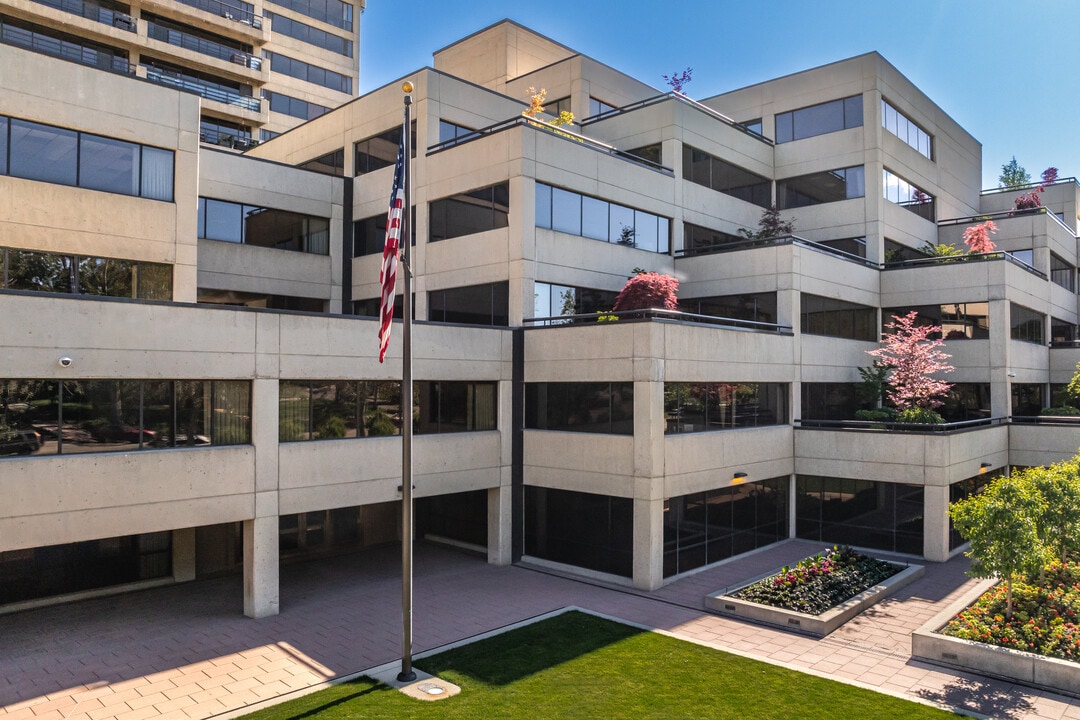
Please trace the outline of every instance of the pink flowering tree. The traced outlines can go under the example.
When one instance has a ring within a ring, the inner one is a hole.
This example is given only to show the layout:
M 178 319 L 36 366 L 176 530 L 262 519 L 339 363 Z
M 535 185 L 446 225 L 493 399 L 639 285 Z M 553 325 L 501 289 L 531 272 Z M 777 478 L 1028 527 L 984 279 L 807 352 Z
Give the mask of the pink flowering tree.
M 966 228 L 963 232 L 963 239 L 968 248 L 969 253 L 976 254 L 989 253 L 994 252 L 996 246 L 989 236 L 997 231 L 997 225 L 992 221 L 988 220 L 983 223 Z
M 1033 209 L 1041 207 L 1041 201 L 1040 194 L 1044 192 L 1046 188 L 1056 182 L 1058 175 L 1058 169 L 1055 167 L 1048 167 L 1041 175 L 1042 183 L 1034 190 L 1030 192 L 1022 194 L 1015 198 L 1014 204 L 1016 210 L 1022 210 Z
M 670 76 L 666 75 L 662 75 L 663 80 L 670 86 L 675 93 L 683 94 L 683 87 L 692 80 L 692 73 L 693 71 L 691 67 L 688 67 L 680 73 L 674 73 Z
M 890 387 L 887 393 L 889 399 L 901 412 L 898 418 L 901 422 L 944 422 L 933 410 L 943 404 L 939 398 L 947 393 L 953 384 L 932 377 L 936 373 L 951 372 L 955 368 L 945 362 L 950 356 L 939 349 L 945 343 L 939 339 L 928 339 L 929 334 L 941 334 L 941 326 L 916 324 L 917 311 L 912 311 L 903 316 L 896 316 L 884 327 L 892 331 L 883 335 L 880 348 L 866 352 L 879 360 L 882 365 L 890 369 L 888 380 Z
M 641 272 L 634 277 L 628 280 L 616 298 L 613 308 L 614 311 L 643 309 L 656 309 L 677 310 L 678 304 L 676 293 L 678 286 L 678 280 L 671 276 L 654 272 Z

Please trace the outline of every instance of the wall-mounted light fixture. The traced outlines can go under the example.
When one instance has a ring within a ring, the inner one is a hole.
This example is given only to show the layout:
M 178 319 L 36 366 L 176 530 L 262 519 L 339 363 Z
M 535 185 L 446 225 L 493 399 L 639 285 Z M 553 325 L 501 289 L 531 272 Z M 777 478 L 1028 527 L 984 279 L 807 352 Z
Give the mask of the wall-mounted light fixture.
M 747 472 L 735 472 L 733 478 L 732 482 L 736 484 L 739 483 L 744 482 L 747 477 Z
M 984 462 L 980 464 L 979 474 L 983 474 L 987 472 L 992 468 L 992 464 Z

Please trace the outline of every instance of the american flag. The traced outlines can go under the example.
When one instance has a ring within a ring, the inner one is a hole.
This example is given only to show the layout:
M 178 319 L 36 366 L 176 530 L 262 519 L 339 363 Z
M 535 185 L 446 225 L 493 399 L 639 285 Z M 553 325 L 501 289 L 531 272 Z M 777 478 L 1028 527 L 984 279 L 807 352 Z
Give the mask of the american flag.
M 383 257 L 380 272 L 381 298 L 380 304 L 379 361 L 383 362 L 389 343 L 394 310 L 395 290 L 399 250 L 402 232 L 401 228 L 405 189 L 404 184 L 404 136 L 398 152 L 387 221 Z

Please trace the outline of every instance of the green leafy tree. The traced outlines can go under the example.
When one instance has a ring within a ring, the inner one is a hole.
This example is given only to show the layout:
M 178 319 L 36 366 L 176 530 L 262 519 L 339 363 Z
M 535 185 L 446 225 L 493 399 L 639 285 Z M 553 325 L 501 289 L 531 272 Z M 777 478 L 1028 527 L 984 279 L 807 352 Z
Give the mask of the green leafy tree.
M 1080 456 L 1064 462 L 1056 463 L 1048 467 L 1033 467 L 1020 472 L 1020 481 L 1028 483 L 1043 499 L 1041 512 L 1037 518 L 1037 530 L 1041 541 L 1049 551 L 1064 563 L 1069 555 L 1080 549 Z
M 856 388 L 856 394 L 862 404 L 875 408 L 882 403 L 891 387 L 888 382 L 890 368 L 876 359 L 871 366 L 857 368 L 863 381 Z
M 1051 553 L 1039 537 L 1038 520 L 1045 511 L 1045 500 L 1031 483 L 1012 477 L 1005 477 L 994 481 L 982 492 L 955 503 L 950 508 L 950 516 L 960 534 L 971 546 L 966 554 L 971 560 L 970 576 L 980 578 L 998 578 L 1006 583 L 1006 618 L 1011 620 L 1013 611 L 1013 581 L 1037 574 L 1049 561 Z
M 1002 171 L 999 177 L 999 188 L 1017 188 L 1029 184 L 1031 180 L 1030 175 L 1017 161 L 1014 155 L 1010 161 L 1002 166 Z
M 1066 399 L 1075 406 L 1080 402 L 1080 362 L 1076 367 L 1076 371 L 1064 389 L 1063 393 Z

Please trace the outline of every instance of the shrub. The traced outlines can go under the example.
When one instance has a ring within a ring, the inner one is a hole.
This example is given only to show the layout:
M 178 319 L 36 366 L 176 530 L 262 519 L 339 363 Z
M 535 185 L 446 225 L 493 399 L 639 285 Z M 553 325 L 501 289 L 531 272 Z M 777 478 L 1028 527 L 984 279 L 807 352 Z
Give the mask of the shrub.
M 904 423 L 923 424 L 945 424 L 944 418 L 937 412 L 928 408 L 910 407 L 899 412 L 896 416 L 896 422 Z
M 893 408 L 883 408 L 873 409 L 861 409 L 856 411 L 855 418 L 859 420 L 877 422 L 887 422 L 896 421 L 897 413 Z
M 1043 408 L 1040 412 L 1040 416 L 1080 416 L 1080 409 L 1066 405 L 1065 406 L 1051 407 Z
M 347 428 L 343 419 L 336 416 L 332 416 L 325 421 L 316 431 L 318 437 L 322 439 L 343 438 L 346 436 Z
M 380 408 L 375 410 L 368 418 L 365 425 L 368 436 L 391 436 L 397 434 L 397 427 L 393 421 L 385 411 Z

